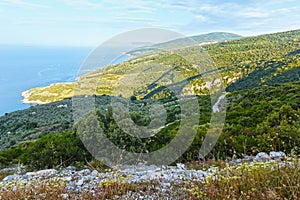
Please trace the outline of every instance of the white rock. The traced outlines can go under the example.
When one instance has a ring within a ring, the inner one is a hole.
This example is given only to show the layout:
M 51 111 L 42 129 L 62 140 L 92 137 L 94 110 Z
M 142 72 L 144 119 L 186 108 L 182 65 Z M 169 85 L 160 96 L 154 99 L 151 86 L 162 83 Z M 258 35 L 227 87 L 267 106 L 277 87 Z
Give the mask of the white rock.
M 16 175 L 10 175 L 6 177 L 3 179 L 3 182 L 9 182 L 18 178 Z
M 84 182 L 81 178 L 76 184 L 78 186 L 82 186 Z
M 181 163 L 178 163 L 176 164 L 178 169 L 184 170 L 185 169 L 185 165 Z
M 61 194 L 62 199 L 68 199 L 69 197 L 69 195 L 67 194 Z
M 72 177 L 70 176 L 62 178 L 66 181 L 71 181 L 72 179 Z
M 97 176 L 95 177 L 99 176 L 99 172 L 97 170 L 93 170 L 91 173 L 92 176 Z
M 16 167 L 12 168 L 5 168 L 0 170 L 0 173 L 4 173 L 13 172 L 17 171 L 19 169 Z
M 265 162 L 269 160 L 270 160 L 270 158 L 268 154 L 264 152 L 259 152 L 261 153 L 258 153 L 254 159 L 254 161 L 259 162 Z
M 35 172 L 27 172 L 26 175 L 29 176 L 46 176 L 56 174 L 58 173 L 58 171 L 54 169 L 48 169 L 46 170 L 42 170 Z
M 284 159 L 285 157 L 285 153 L 281 151 L 277 152 L 271 151 L 269 155 L 271 159 L 276 160 L 280 159 Z
M 92 172 L 88 169 L 84 169 L 80 171 L 77 173 L 84 175 L 88 175 Z
M 74 171 L 76 170 L 76 167 L 73 166 L 69 166 L 64 169 Z

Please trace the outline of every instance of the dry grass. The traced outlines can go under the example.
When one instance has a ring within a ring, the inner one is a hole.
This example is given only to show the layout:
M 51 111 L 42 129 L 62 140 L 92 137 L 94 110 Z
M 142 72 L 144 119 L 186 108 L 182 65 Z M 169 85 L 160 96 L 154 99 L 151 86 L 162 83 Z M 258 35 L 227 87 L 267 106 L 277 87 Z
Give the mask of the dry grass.
M 287 199 L 293 200 L 300 199 L 300 173 L 299 162 L 295 159 L 294 161 L 286 162 L 280 166 L 275 163 L 257 163 L 253 165 L 249 165 L 248 163 L 242 164 L 235 166 L 228 166 L 213 176 L 209 176 L 205 182 L 195 182 L 187 184 L 188 191 L 193 199 L 214 199 L 218 200 L 229 199 L 249 199 L 264 200 Z
M 174 199 L 180 195 L 182 200 L 188 198 L 188 193 L 181 190 L 181 194 L 177 193 L 172 193 L 169 191 L 164 191 L 159 181 L 144 182 L 138 183 L 127 183 L 120 178 L 116 180 L 108 179 L 98 185 L 98 187 L 93 190 L 88 189 L 84 189 L 79 192 L 71 191 L 67 191 L 66 183 L 61 179 L 57 178 L 53 180 L 48 180 L 44 182 L 40 182 L 40 184 L 38 180 L 33 180 L 26 184 L 18 182 L 11 183 L 7 186 L 0 188 L 0 200 L 17 200 L 21 199 L 50 200 L 61 200 L 65 199 L 72 200 L 82 199 L 86 200 L 93 199 L 138 199 L 142 197 L 144 199 L 148 199 L 155 196 L 155 199 L 162 199 L 166 196 L 173 196 Z M 170 191 L 180 191 L 179 185 L 170 187 L 174 189 Z
M 120 177 L 116 179 L 106 179 L 93 190 L 83 190 L 79 192 L 67 191 L 67 183 L 63 179 L 57 178 L 45 181 L 37 180 L 32 180 L 28 183 L 14 182 L 6 186 L 0 186 L 0 200 L 35 199 L 49 199 L 53 200 L 68 199 L 72 200 L 79 199 L 136 199 L 140 198 L 147 199 L 153 197 L 153 199 L 163 199 L 167 197 L 175 199 L 214 199 L 218 200 L 229 199 L 244 199 L 267 200 L 285 199 L 290 200 L 300 199 L 300 170 L 299 161 L 295 160 L 291 161 L 287 161 L 280 166 L 275 163 L 256 163 L 250 166 L 248 163 L 232 166 L 221 163 L 207 163 L 203 166 L 194 166 L 199 168 L 218 165 L 220 170 L 215 175 L 207 177 L 206 181 L 202 182 L 198 181 L 184 181 L 180 184 L 171 183 L 169 187 L 163 187 L 160 181 L 155 181 L 139 183 L 128 183 L 124 181 L 124 178 Z

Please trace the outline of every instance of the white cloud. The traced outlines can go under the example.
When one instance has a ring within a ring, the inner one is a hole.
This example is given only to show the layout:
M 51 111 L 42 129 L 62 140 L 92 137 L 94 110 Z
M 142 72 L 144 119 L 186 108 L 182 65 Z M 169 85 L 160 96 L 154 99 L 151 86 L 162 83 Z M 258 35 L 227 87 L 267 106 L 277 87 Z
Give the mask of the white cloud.
M 63 1 L 67 4 L 66 5 L 74 7 L 81 9 L 98 9 L 104 7 L 98 2 L 99 3 L 92 2 L 88 0 L 65 0 Z
M 99 26 L 100 27 L 120 27 L 125 28 L 137 26 L 151 26 L 158 23 L 158 21 L 152 18 L 130 17 L 123 15 L 125 16 L 117 16 L 109 18 L 109 19 L 90 16 L 86 15 L 87 16 L 71 17 L 51 17 L 37 18 L 31 17 L 21 18 L 17 18 L 14 24 L 19 25 L 24 25 L 53 26 L 59 27 L 63 26 L 66 27 L 81 24 L 81 27 Z
M 126 10 L 131 13 L 142 13 L 146 14 L 147 13 L 154 13 L 156 9 L 155 8 L 147 7 L 149 6 L 135 5 L 128 5 L 130 6 L 125 6 L 126 8 L 125 9 Z M 122 6 L 123 7 L 119 7 L 124 9 L 124 8 L 124 6 Z
M 25 7 L 30 8 L 48 8 L 48 6 L 40 4 L 27 2 L 23 0 L 2 0 L 1 2 L 0 0 L 0 5 L 11 6 Z
M 203 15 L 197 15 L 193 18 L 196 18 L 194 19 L 200 22 L 205 22 L 209 21 L 208 18 Z
M 180 1 L 173 1 L 163 6 L 167 9 L 177 10 L 179 12 L 187 12 L 193 16 L 190 21 L 178 27 L 179 30 L 189 34 L 206 31 L 229 31 L 243 34 L 246 33 L 247 35 L 254 34 L 261 32 L 264 33 L 269 30 L 269 31 L 273 32 L 290 29 L 296 29 L 300 27 L 300 5 L 299 0 L 288 0 L 284 1 L 278 0 L 251 0 L 239 1 L 231 0 L 227 1 L 219 0 L 204 0 L 200 1 L 194 0 L 184 0 Z
M 114 1 L 108 0 L 103 0 L 103 4 L 105 4 L 108 9 L 112 10 L 125 11 L 132 14 L 139 13 L 150 14 L 155 12 L 159 7 L 156 1 L 140 0 L 123 0 L 116 3 Z
M 116 22 L 120 22 L 135 23 L 153 23 L 157 22 L 157 21 L 151 18 L 139 18 L 135 17 L 137 18 L 133 17 L 115 17 L 112 21 Z
M 293 2 L 298 2 L 295 0 L 285 0 L 287 1 L 271 0 L 255 0 L 239 2 L 237 1 L 229 1 L 211 0 L 207 0 L 199 1 L 191 0 L 189 1 L 182 1 L 178 2 L 174 1 L 168 4 L 165 4 L 164 7 L 168 9 L 173 9 L 177 10 L 190 12 L 195 15 L 210 16 L 214 17 L 237 18 L 242 18 L 246 19 L 253 18 L 265 18 L 271 15 L 274 8 L 272 10 L 272 6 L 279 4 L 286 3 L 288 7 L 288 2 L 292 3 Z M 285 6 L 283 4 L 281 7 Z
M 123 0 L 116 3 L 115 1 L 107 0 L 98 1 L 86 0 L 64 0 L 64 1 L 66 5 L 74 7 L 78 9 L 95 9 L 116 10 L 125 10 L 131 13 L 151 13 L 155 11 L 155 9 L 153 5 L 153 2 L 148 2 L 144 0 L 140 1 L 132 0 Z
M 22 38 L 16 35 L 20 33 L 16 30 L 27 29 L 29 35 L 33 32 L 37 31 L 36 35 L 42 42 L 48 33 L 49 43 L 53 40 L 58 41 L 63 34 L 59 34 L 61 29 L 69 36 L 64 39 L 70 41 L 81 41 L 75 38 L 83 38 L 91 42 L 96 41 L 100 37 L 108 37 L 116 33 L 133 29 L 148 27 L 165 28 L 191 35 L 198 34 L 205 32 L 222 31 L 237 33 L 243 35 L 252 35 L 261 33 L 282 31 L 300 28 L 300 0 L 247 0 L 243 1 L 237 0 L 150 0 L 124 0 L 120 1 L 114 0 L 56 0 L 59 4 L 56 3 L 43 5 L 36 0 L 0 0 L 1 23 L 3 27 L 9 27 L 10 31 L 6 38 L 2 37 L 2 41 L 14 40 L 16 38 Z M 18 10 L 7 11 L 7 7 L 46 8 L 47 6 L 52 7 L 45 12 L 38 12 L 37 15 L 31 15 L 31 10 L 29 9 L 23 12 Z M 30 36 L 27 40 L 35 40 L 35 37 Z M 86 32 L 93 36 L 94 37 L 86 37 Z M 58 35 L 53 35 L 55 31 Z

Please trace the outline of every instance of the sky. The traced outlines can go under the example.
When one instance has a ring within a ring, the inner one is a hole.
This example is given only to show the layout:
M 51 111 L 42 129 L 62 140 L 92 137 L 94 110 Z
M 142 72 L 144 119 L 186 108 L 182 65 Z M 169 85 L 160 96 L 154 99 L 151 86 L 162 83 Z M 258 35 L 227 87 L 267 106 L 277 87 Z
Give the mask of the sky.
M 0 0 L 0 44 L 35 45 L 68 46 L 85 46 L 94 47 L 109 39 L 114 36 L 124 32 L 141 28 L 160 28 L 175 31 L 188 36 L 201 34 L 211 32 L 222 31 L 248 36 L 291 30 L 300 29 L 300 0 L 231 0 L 227 1 L 219 0 L 120 0 L 46 0 L 42 1 L 38 0 Z

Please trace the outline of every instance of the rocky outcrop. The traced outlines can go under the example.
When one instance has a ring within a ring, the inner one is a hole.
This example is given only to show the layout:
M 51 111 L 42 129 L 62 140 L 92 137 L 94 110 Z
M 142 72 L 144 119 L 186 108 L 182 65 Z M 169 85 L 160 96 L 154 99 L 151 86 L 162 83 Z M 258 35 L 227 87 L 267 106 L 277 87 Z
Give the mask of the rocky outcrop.
M 0 183 L 0 190 L 8 186 L 15 185 L 38 185 L 51 182 L 51 181 L 63 183 L 66 194 L 63 194 L 62 199 L 69 199 L 68 193 L 80 193 L 83 191 L 87 191 L 94 193 L 100 185 L 112 181 L 121 181 L 125 183 L 138 183 L 155 182 L 159 184 L 159 189 L 165 191 L 170 191 L 173 184 L 179 185 L 184 182 L 203 181 L 205 180 L 207 176 L 214 176 L 219 169 L 217 168 L 210 168 L 206 171 L 198 170 L 188 170 L 185 165 L 180 163 L 175 166 L 159 166 L 151 165 L 149 166 L 142 163 L 135 165 L 121 165 L 112 170 L 105 172 L 100 172 L 96 170 L 91 170 L 87 168 L 76 172 L 76 168 L 71 166 L 59 170 L 53 169 L 42 170 L 34 172 L 20 173 L 17 167 L 15 168 L 9 168 L 0 170 L 0 171 L 5 172 L 15 170 L 15 174 L 5 177 Z M 278 166 L 285 166 L 286 162 L 281 160 L 285 158 L 284 152 L 271 152 L 268 154 L 264 152 L 260 152 L 255 157 L 249 156 L 245 156 L 242 158 L 230 161 L 231 164 L 236 165 L 247 162 L 249 165 L 253 165 L 257 162 L 274 162 L 278 163 Z

